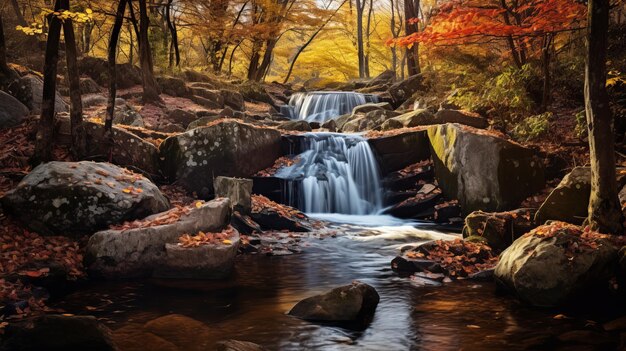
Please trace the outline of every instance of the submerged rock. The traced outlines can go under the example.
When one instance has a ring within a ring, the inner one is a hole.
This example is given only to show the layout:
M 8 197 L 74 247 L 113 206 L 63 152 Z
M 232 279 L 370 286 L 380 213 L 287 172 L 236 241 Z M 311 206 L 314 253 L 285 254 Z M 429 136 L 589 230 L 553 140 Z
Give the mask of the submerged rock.
M 171 243 L 177 243 L 179 238 L 183 234 L 194 234 L 201 231 L 206 232 L 220 231 L 228 224 L 230 213 L 229 199 L 221 198 L 193 208 L 186 214 L 179 214 L 180 209 L 173 209 L 168 212 L 154 215 L 146 218 L 136 226 L 132 226 L 128 229 L 112 229 L 95 233 L 89 240 L 85 262 L 93 273 L 109 278 L 147 277 L 152 275 L 156 268 L 163 266 L 168 256 L 166 244 Z M 176 221 L 159 225 L 159 218 L 175 217 L 179 216 Z
M 321 322 L 348 323 L 355 323 L 357 327 L 364 328 L 372 319 L 380 298 L 374 287 L 361 282 L 355 281 L 352 284 L 336 288 L 326 293 L 307 298 L 299 302 L 287 313 L 292 316 L 307 320 Z
M 561 222 L 556 222 L 550 225 L 541 226 L 519 238 L 500 255 L 500 259 L 495 269 L 495 278 L 498 283 L 511 290 L 522 300 L 536 306 L 556 306 L 575 301 L 590 290 L 603 288 L 614 273 L 617 262 L 617 248 L 603 235 L 592 233 L 585 233 L 578 227 Z
M 39 317 L 12 323 L 8 326 L 3 337 L 4 342 L 0 344 L 0 351 L 23 351 L 47 350 L 54 351 L 77 350 L 112 351 L 119 350 L 113 341 L 110 330 L 98 322 L 94 316 L 79 316 L 46 315 Z
M 217 176 L 250 177 L 257 172 L 270 166 L 281 156 L 280 133 L 274 129 L 257 127 L 232 121 L 225 121 L 211 126 L 195 128 L 186 132 L 166 139 L 160 146 L 160 151 L 164 173 L 171 181 L 176 181 L 189 191 L 194 191 L 201 196 L 209 196 L 213 191 L 213 178 Z
M 136 219 L 167 210 L 170 204 L 154 184 L 142 176 L 108 163 L 83 162 L 61 162 L 53 161 L 37 167 L 19 183 L 17 187 L 5 195 L 1 200 L 3 209 L 19 219 L 32 230 L 44 235 L 89 234 L 113 224 Z
M 467 214 L 475 210 L 498 211 L 512 209 L 529 196 L 542 189 L 545 181 L 542 164 L 533 151 L 518 144 L 473 128 L 456 124 L 447 124 L 429 127 L 428 133 L 435 170 L 435 175 L 445 196 L 449 198 L 458 199 L 463 212 Z

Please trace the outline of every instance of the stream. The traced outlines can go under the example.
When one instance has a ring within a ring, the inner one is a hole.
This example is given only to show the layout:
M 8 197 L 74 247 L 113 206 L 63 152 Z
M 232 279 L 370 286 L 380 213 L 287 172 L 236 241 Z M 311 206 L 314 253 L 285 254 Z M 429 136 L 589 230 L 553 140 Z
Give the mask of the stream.
M 172 281 L 154 280 L 96 283 L 69 296 L 52 307 L 63 308 L 67 313 L 96 315 L 113 330 L 140 325 L 160 317 L 176 313 L 203 322 L 211 332 L 193 335 L 183 326 L 168 327 L 167 340 L 181 340 L 177 344 L 181 350 L 211 350 L 214 343 L 225 338 L 252 341 L 273 350 L 478 350 L 525 349 L 528 343 L 584 325 L 584 319 L 553 319 L 556 312 L 526 308 L 513 297 L 496 295 L 493 282 L 458 281 L 438 286 L 418 286 L 408 277 L 401 277 L 390 269 L 390 262 L 404 244 L 450 236 L 426 228 L 418 229 L 408 226 L 368 228 L 351 225 L 336 225 L 340 233 L 337 237 L 321 239 L 312 237 L 303 241 L 303 254 L 272 257 L 256 255 L 238 255 L 234 275 L 226 281 Z M 381 297 L 373 322 L 366 330 L 359 332 L 311 323 L 288 316 L 286 312 L 301 299 L 359 279 L 375 287 Z

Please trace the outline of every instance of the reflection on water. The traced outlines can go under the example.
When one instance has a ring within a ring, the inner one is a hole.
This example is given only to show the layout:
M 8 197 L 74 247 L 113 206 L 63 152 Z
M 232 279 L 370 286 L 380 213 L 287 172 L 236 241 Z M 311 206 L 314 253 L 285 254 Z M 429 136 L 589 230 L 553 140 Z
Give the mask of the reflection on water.
M 69 296 L 57 305 L 70 313 L 95 315 L 106 322 L 127 349 L 153 349 L 210 350 L 215 342 L 224 339 L 237 339 L 255 342 L 274 350 L 482 350 L 522 349 L 530 340 L 570 329 L 583 323 L 574 319 L 554 320 L 552 312 L 525 308 L 512 298 L 495 295 L 493 283 L 457 282 L 438 287 L 416 288 L 406 277 L 400 277 L 390 269 L 390 262 L 400 245 L 417 241 L 419 236 L 430 239 L 436 236 L 437 232 L 402 229 L 394 233 L 385 228 L 367 231 L 352 231 L 336 238 L 308 240 L 301 255 L 276 257 L 254 256 L 238 256 L 235 275 L 227 281 L 214 282 L 149 280 L 140 282 L 99 283 Z M 355 278 L 376 287 L 381 299 L 373 321 L 365 331 L 357 332 L 313 324 L 287 316 L 286 312 L 301 299 L 350 282 Z

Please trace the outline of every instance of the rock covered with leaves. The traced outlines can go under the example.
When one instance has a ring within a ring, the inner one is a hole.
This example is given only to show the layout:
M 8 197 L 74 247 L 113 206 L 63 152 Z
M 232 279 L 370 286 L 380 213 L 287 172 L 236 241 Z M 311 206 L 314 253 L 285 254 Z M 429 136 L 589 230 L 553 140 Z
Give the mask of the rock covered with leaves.
M 609 278 L 614 274 L 618 256 L 618 245 L 623 245 L 624 239 L 583 230 L 577 226 L 561 222 L 541 226 L 517 239 L 512 245 L 501 254 L 499 262 L 495 270 L 495 278 L 498 283 L 514 292 L 522 300 L 536 306 L 555 306 L 571 302 L 594 288 L 600 289 L 607 286 Z
M 169 202 L 154 184 L 144 177 L 128 170 L 108 163 L 84 162 L 61 162 L 55 161 L 38 166 L 20 182 L 16 188 L 6 194 L 1 200 L 4 210 L 19 219 L 32 230 L 44 235 L 89 234 L 113 224 L 140 218 L 169 209 Z
M 201 232 L 213 232 L 222 230 L 228 223 L 230 215 L 230 208 L 229 199 L 221 198 L 205 203 L 200 201 L 188 206 L 178 206 L 168 211 L 151 216 L 139 221 L 129 222 L 95 234 L 89 239 L 86 251 L 86 262 L 90 271 L 98 275 L 114 279 L 134 277 L 150 277 L 156 269 L 164 265 L 168 255 L 166 244 L 177 244 L 181 235 Z

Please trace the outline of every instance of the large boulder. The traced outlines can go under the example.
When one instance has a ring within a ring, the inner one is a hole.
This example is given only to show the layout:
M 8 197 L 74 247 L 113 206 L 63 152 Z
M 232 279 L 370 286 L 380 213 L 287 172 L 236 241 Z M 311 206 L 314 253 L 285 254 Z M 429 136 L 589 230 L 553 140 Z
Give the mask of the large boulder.
M 572 302 L 591 290 L 605 286 L 612 275 L 617 261 L 617 248 L 601 235 L 593 233 L 585 233 L 578 227 L 555 221 L 554 224 L 541 226 L 519 238 L 500 255 L 500 259 L 495 269 L 495 278 L 499 284 L 515 292 L 520 299 L 535 306 L 555 306 Z
M 198 119 L 198 117 L 195 113 L 181 109 L 177 108 L 168 111 L 168 116 L 169 120 L 176 124 L 179 124 L 185 128 L 194 121 Z
M 219 90 L 207 89 L 208 88 L 196 87 L 192 86 L 191 91 L 194 95 L 190 98 L 197 104 L 203 106 L 210 109 L 218 109 L 224 107 L 224 99 L 222 95 Z
M 107 59 L 85 56 L 79 59 L 78 64 L 80 73 L 88 76 L 91 78 L 101 86 L 108 86 L 109 78 L 108 64 Z M 139 68 L 129 63 L 123 63 L 121 64 L 116 64 L 116 79 L 118 88 L 125 89 L 142 83 L 141 73 Z
M 512 244 L 515 240 L 536 227 L 534 220 L 535 209 L 526 208 L 505 212 L 490 213 L 481 211 L 472 212 L 465 219 L 465 225 L 463 229 L 463 235 L 465 238 L 482 239 L 491 247 L 497 250 L 503 250 Z
M 16 81 L 9 86 L 10 93 L 26 106 L 30 109 L 31 113 L 38 114 L 41 112 L 43 93 L 43 80 L 38 76 L 31 74 L 27 74 Z M 55 94 L 55 112 L 69 112 L 69 106 L 57 91 Z
M 378 110 L 368 111 L 370 112 L 353 114 L 350 120 L 349 120 L 342 126 L 341 130 L 344 132 L 359 132 L 378 129 L 385 121 L 391 118 L 398 116 L 399 112 L 383 109 L 376 109 Z
M 588 215 L 588 207 L 591 190 L 591 171 L 589 167 L 576 167 L 570 173 L 566 175 L 552 192 L 548 196 L 538 210 L 535 217 L 536 222 L 541 224 L 548 220 L 555 220 L 562 221 L 574 224 L 582 224 Z M 622 185 L 626 179 L 621 168 L 617 173 L 618 182 Z
M 465 111 L 457 110 L 441 110 L 434 114 L 433 114 L 427 109 L 416 109 L 418 110 L 411 111 L 386 121 L 381 127 L 382 130 L 390 130 L 400 128 L 404 128 L 428 125 L 452 123 L 457 123 L 477 128 L 483 128 L 487 127 L 487 123 L 486 119 L 477 114 Z
M 114 126 L 112 129 L 113 146 L 111 150 L 111 162 L 117 165 L 130 168 L 152 176 L 160 176 L 159 156 L 158 149 L 155 145 L 143 139 L 139 136 L 124 129 Z M 104 125 L 93 122 L 83 121 L 83 127 L 86 149 L 86 157 L 96 160 L 107 160 L 109 156 L 105 148 L 108 143 L 104 136 Z M 56 126 L 56 137 L 62 142 L 69 144 L 71 140 L 70 120 L 68 116 L 62 116 L 57 119 Z
M 387 91 L 391 97 L 392 100 L 395 105 L 398 106 L 408 99 L 418 91 L 421 91 L 425 90 L 424 79 L 421 74 L 417 74 L 409 77 L 404 80 L 398 82 L 389 87 Z
M 384 174 L 400 170 L 410 165 L 430 158 L 430 149 L 427 131 L 413 131 L 391 136 L 386 136 L 367 139 L 370 146 L 376 154 L 381 171 Z
M 346 323 L 354 323 L 356 327 L 365 327 L 372 319 L 380 298 L 375 289 L 371 286 L 361 282 L 356 281 L 349 285 L 339 287 L 320 295 L 313 296 L 305 299 L 299 302 L 289 311 L 289 315 L 307 320 L 321 322 Z
M 279 128 L 283 130 L 290 131 L 295 131 L 310 132 L 312 129 L 309 123 L 304 120 L 290 120 L 292 121 L 288 121 L 281 123 Z
M 435 175 L 446 197 L 458 200 L 465 214 L 478 210 L 494 212 L 512 209 L 525 199 L 543 188 L 545 182 L 542 164 L 532 150 L 499 137 L 473 128 L 456 124 L 446 124 L 429 127 L 428 132 L 435 169 Z
M 219 175 L 237 177 L 250 177 L 259 171 L 272 165 L 277 158 L 281 156 L 281 141 L 280 132 L 274 129 L 257 127 L 230 120 L 209 126 L 196 128 L 175 136 L 166 139 L 160 146 L 160 152 L 162 161 L 162 170 L 169 179 L 176 182 L 184 187 L 189 191 L 194 191 L 201 196 L 209 196 L 213 191 L 213 178 Z
M 20 182 L 16 188 L 9 192 L 0 200 L 4 210 L 18 218 L 31 229 L 43 235 L 89 234 L 113 224 L 136 219 L 167 210 L 169 206 L 168 201 L 154 184 L 142 176 L 108 163 L 83 162 L 60 162 L 54 161 L 38 166 Z
M 252 204 L 251 195 L 252 195 L 253 183 L 252 179 L 224 177 L 220 176 L 215 179 L 214 184 L 215 196 L 229 198 L 232 209 L 246 215 L 251 213 Z
M 4 92 L 0 91 L 0 129 L 8 128 L 20 124 L 29 113 L 29 109 L 23 104 L 12 96 Z
M 354 107 L 351 114 L 355 115 L 359 113 L 367 113 L 372 111 L 381 110 L 393 110 L 392 106 L 387 102 L 384 102 L 380 103 L 368 103 Z
M 366 87 L 374 87 L 391 83 L 395 80 L 396 76 L 396 72 L 392 70 L 385 70 L 377 76 L 370 80 L 366 85 Z
M 230 276 L 233 269 L 240 242 L 238 231 L 231 227 L 229 231 L 228 239 L 224 239 L 221 243 L 205 244 L 192 247 L 185 247 L 175 243 L 165 243 L 166 256 L 162 263 L 157 266 L 153 273 L 154 277 L 160 278 L 183 279 L 222 279 Z
M 187 211 L 176 208 L 164 213 L 160 213 L 146 218 L 142 221 L 131 225 L 129 229 L 111 229 L 98 232 L 91 236 L 87 245 L 85 262 L 92 273 L 106 278 L 117 279 L 133 277 L 151 277 L 155 270 L 164 265 L 168 255 L 166 245 L 177 243 L 180 236 L 184 234 L 194 234 L 200 232 L 213 232 L 222 230 L 228 224 L 230 213 L 229 199 L 221 198 L 196 206 Z M 159 220 L 165 221 L 164 225 Z M 166 219 L 175 219 L 171 221 Z
M 447 109 L 441 109 L 435 113 L 434 117 L 435 123 L 439 124 L 448 123 L 457 123 L 477 128 L 486 128 L 488 124 L 487 120 L 483 117 L 476 113 L 468 112 L 470 111 Z
M 83 77 L 85 78 L 80 78 L 79 82 L 80 90 L 81 94 L 94 94 L 101 93 L 102 89 L 93 79 L 88 77 Z
M 0 351 L 26 351 L 45 350 L 54 351 L 77 350 L 112 351 L 118 350 L 112 338 L 111 331 L 100 323 L 94 316 L 48 315 L 44 315 L 39 317 L 33 318 L 10 324 L 5 331 L 4 342 L 0 343 Z
M 242 94 L 234 90 L 227 89 L 223 89 L 220 91 L 224 101 L 224 105 L 230 107 L 236 111 L 245 111 L 245 105 L 244 98 Z
M 167 76 L 158 76 L 157 80 L 162 92 L 168 95 L 178 97 L 189 97 L 191 94 L 191 92 L 183 79 Z

